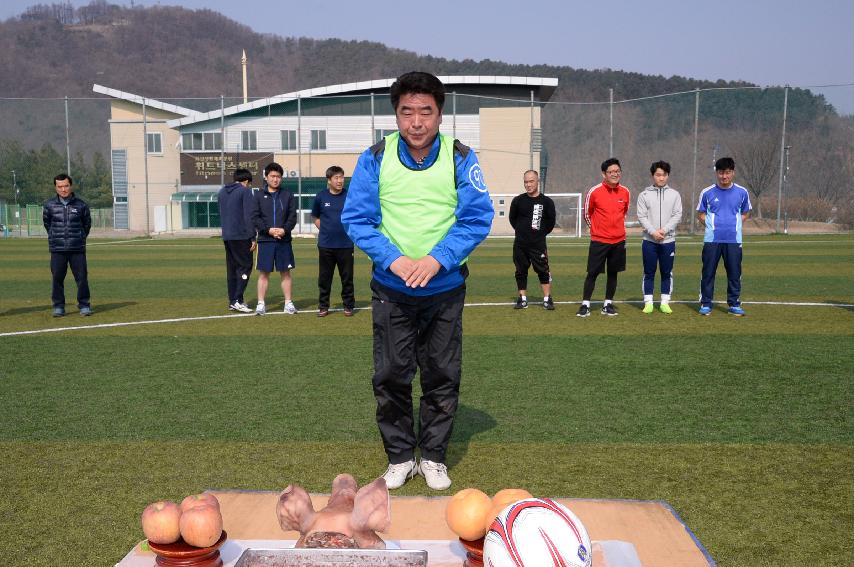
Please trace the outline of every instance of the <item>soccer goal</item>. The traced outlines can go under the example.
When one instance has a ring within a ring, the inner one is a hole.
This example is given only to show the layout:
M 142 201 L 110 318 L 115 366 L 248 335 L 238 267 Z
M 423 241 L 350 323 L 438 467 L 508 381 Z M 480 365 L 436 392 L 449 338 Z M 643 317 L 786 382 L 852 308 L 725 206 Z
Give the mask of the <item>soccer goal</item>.
M 546 193 L 554 201 L 556 212 L 556 226 L 549 237 L 580 237 L 582 224 L 582 193 Z M 518 194 L 491 194 L 495 215 L 490 236 L 514 236 L 514 231 L 508 220 L 511 200 Z

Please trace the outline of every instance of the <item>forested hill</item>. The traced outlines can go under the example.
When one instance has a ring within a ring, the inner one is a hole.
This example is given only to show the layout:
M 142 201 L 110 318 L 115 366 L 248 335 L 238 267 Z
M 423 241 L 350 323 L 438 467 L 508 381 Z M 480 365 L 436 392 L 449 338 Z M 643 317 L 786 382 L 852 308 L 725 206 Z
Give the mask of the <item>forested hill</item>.
M 317 40 L 255 33 L 248 27 L 209 10 L 189 10 L 177 7 L 124 8 L 97 1 L 77 9 L 61 4 L 33 6 L 18 17 L 0 22 L 0 76 L 15 79 L 2 81 L 0 97 L 68 97 L 91 96 L 93 82 L 153 98 L 242 96 L 240 53 L 244 48 L 249 56 L 249 80 L 251 97 L 263 97 L 301 89 L 353 81 L 393 77 L 412 69 L 424 69 L 439 74 L 523 75 L 559 77 L 560 84 L 554 100 L 607 101 L 609 88 L 614 88 L 618 100 L 714 86 L 743 86 L 749 83 L 699 81 L 676 76 L 670 78 L 609 70 L 588 70 L 542 65 L 513 65 L 494 61 L 452 60 L 420 55 L 367 41 Z M 824 107 L 823 97 L 810 97 L 818 110 Z

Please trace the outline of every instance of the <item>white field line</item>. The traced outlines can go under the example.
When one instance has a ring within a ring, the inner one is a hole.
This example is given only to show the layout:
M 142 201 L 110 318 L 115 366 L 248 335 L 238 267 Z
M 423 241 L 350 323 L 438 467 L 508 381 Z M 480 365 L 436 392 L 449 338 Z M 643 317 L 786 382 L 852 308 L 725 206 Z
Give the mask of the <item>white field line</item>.
M 135 321 L 121 322 L 53 328 L 0 333 L 0 338 L 5 337 L 51 333 L 70 331 L 88 330 L 146 325 L 175 323 L 195 321 L 215 320 L 239 317 L 255 317 L 255 313 L 243 314 L 231 314 Z M 742 305 L 764 305 L 777 306 L 854 308 L 854 304 L 842 303 L 794 302 L 759 301 L 742 301 Z M 465 307 L 505 307 L 512 306 L 514 302 L 484 302 L 480 303 L 466 303 Z M 643 300 L 634 300 L 632 301 L 615 301 L 614 304 L 642 304 Z M 555 301 L 555 304 L 570 305 L 581 303 L 577 301 Z M 316 314 L 318 310 L 301 310 L 298 314 Z M 676 304 L 696 304 L 696 301 L 670 301 Z M 276 312 L 268 312 L 264 317 L 276 315 L 286 315 L 281 311 Z M 357 311 L 370 311 L 370 307 L 356 308 Z M 529 302 L 529 305 L 540 305 L 542 302 Z M 330 309 L 331 313 L 342 309 Z M 593 300 L 591 304 L 602 303 Z M 713 302 L 719 304 L 723 302 Z

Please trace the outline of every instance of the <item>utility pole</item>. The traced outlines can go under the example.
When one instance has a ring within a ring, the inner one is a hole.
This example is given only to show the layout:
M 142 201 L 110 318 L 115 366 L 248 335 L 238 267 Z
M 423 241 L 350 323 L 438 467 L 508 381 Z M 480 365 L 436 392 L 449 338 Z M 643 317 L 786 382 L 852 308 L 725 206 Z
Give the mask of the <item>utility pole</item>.
M 784 156 L 786 145 L 786 136 L 787 114 L 789 86 L 786 85 L 784 91 L 784 97 L 782 121 L 781 146 L 780 167 L 779 177 L 778 200 L 776 225 L 775 232 L 780 233 L 781 207 L 782 195 L 783 191 L 784 161 Z

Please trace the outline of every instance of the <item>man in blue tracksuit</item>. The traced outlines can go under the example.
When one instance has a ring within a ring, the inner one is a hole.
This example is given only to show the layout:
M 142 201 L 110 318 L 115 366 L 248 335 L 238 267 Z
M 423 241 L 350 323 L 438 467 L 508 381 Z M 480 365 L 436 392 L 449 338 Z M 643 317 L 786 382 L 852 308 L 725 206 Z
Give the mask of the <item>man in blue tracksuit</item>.
M 252 225 L 251 216 L 254 204 L 250 184 L 253 178 L 249 170 L 240 168 L 235 170 L 233 178 L 235 182 L 221 188 L 218 194 L 218 204 L 221 223 L 221 232 L 226 254 L 227 286 L 229 302 L 229 310 L 251 314 L 252 310 L 245 304 L 244 293 L 252 272 L 252 253 L 255 249 L 255 231 Z
M 699 314 L 707 316 L 711 314 L 714 291 L 715 275 L 718 263 L 722 257 L 727 275 L 727 293 L 728 313 L 742 317 L 745 313 L 740 303 L 743 226 L 743 221 L 747 219 L 752 208 L 747 189 L 734 183 L 735 171 L 735 163 L 732 157 L 719 158 L 715 164 L 717 183 L 704 189 L 700 195 L 697 210 L 698 220 L 705 225 L 704 242 L 702 257 L 701 292 Z
M 462 316 L 468 256 L 489 232 L 494 212 L 475 153 L 451 137 L 439 133 L 445 88 L 436 76 L 418 71 L 401 75 L 391 87 L 390 94 L 399 130 L 361 154 L 353 174 L 341 220 L 349 236 L 373 261 L 372 300 L 374 376 L 372 382 L 377 405 L 376 418 L 389 463 L 384 478 L 389 488 L 398 488 L 417 473 L 423 475 L 429 487 L 441 491 L 452 485 L 444 460 L 458 404 L 462 353 Z M 416 437 L 412 403 L 412 381 L 419 368 L 421 387 L 419 431 Z M 420 450 L 421 462 L 416 463 L 416 449 Z

